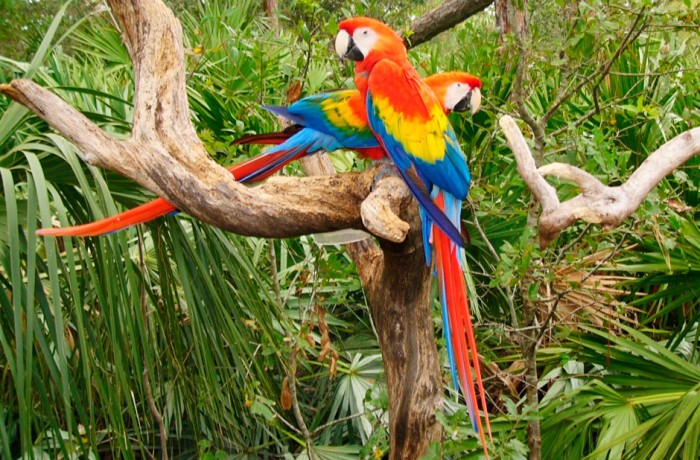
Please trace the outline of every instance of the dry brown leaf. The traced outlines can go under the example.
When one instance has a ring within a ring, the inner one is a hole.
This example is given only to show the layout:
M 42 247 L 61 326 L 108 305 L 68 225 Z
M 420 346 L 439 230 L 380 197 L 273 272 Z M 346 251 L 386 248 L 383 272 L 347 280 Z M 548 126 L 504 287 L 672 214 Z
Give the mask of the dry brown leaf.
M 298 100 L 301 95 L 302 86 L 300 81 L 296 80 L 290 86 L 287 91 L 286 104 L 289 105 Z
M 288 376 L 283 379 L 282 388 L 280 396 L 280 400 L 281 406 L 284 410 L 288 410 L 292 408 L 293 400 L 289 386 Z
M 674 199 L 670 199 L 666 200 L 667 205 L 673 210 L 678 213 L 686 213 L 692 211 L 692 207 L 678 201 Z
M 318 356 L 319 361 L 323 361 L 331 350 L 331 343 L 328 326 L 325 320 L 325 310 L 319 307 L 317 309 L 318 313 L 318 324 L 319 330 L 321 334 L 321 350 Z
M 330 371 L 330 378 L 332 379 L 336 377 L 337 373 L 337 364 L 339 356 L 337 352 L 333 350 L 331 353 Z

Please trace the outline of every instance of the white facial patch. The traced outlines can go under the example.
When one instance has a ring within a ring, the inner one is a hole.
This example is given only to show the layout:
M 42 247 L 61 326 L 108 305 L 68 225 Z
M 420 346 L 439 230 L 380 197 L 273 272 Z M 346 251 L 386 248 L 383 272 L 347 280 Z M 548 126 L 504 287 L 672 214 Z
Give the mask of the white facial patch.
M 367 27 L 362 27 L 355 30 L 352 37 L 355 43 L 355 46 L 361 51 L 364 56 L 366 56 L 371 52 L 379 37 L 375 31 Z
M 344 55 L 348 50 L 350 39 L 350 35 L 344 30 L 340 30 L 337 35 L 335 41 L 335 50 L 339 58 L 343 59 Z

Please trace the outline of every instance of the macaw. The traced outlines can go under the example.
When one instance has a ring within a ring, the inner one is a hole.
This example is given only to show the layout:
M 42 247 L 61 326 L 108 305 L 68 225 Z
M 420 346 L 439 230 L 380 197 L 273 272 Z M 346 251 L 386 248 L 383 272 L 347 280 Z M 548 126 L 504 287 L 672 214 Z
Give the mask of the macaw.
M 362 16 L 341 21 L 334 48 L 340 58 L 355 61 L 355 74 L 361 83 L 360 90 L 365 98 L 368 122 L 371 130 L 418 202 L 421 214 L 426 261 L 430 264 L 434 253 L 442 309 L 443 325 L 454 386 L 463 391 L 474 430 L 478 433 L 485 453 L 488 459 L 486 440 L 479 413 L 479 405 L 484 414 L 488 435 L 492 439 L 484 391 L 463 273 L 460 262 L 463 239 L 459 231 L 462 200 L 466 199 L 471 183 L 471 179 L 466 160 L 447 117 L 434 93 L 427 87 L 409 61 L 402 38 L 392 29 L 380 21 Z M 472 89 L 472 102 L 479 102 L 481 84 Z M 480 401 L 474 387 L 474 380 L 478 386 Z M 417 175 L 409 174 L 412 169 Z
M 228 168 L 236 180 L 243 183 L 261 181 L 282 168 L 290 162 L 321 150 L 332 151 L 340 148 L 353 149 L 365 157 L 376 160 L 383 156 L 383 151 L 368 127 L 364 100 L 358 90 L 340 90 L 305 97 L 288 107 L 264 106 L 268 110 L 286 118 L 296 124 L 283 131 L 249 136 L 236 140 L 234 144 L 273 144 L 277 146 L 264 153 Z M 130 226 L 147 222 L 161 216 L 177 212 L 176 208 L 164 199 L 159 198 L 111 217 L 78 226 L 40 229 L 37 234 L 47 236 L 97 236 L 117 231 Z M 482 84 L 478 78 L 468 73 L 455 71 L 442 73 L 428 77 L 424 80 L 442 103 L 445 113 L 466 111 L 479 98 L 478 89 Z

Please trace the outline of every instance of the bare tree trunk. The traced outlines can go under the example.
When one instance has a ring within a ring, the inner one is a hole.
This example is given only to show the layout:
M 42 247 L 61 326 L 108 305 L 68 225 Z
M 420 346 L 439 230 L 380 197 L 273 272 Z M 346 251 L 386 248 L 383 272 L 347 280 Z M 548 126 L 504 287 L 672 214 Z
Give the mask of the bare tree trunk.
M 443 384 L 439 364 L 439 359 L 435 343 L 430 303 L 431 285 L 431 273 L 426 265 L 422 249 L 420 223 L 416 210 L 411 213 L 413 220 L 407 241 L 401 245 L 383 244 L 383 259 L 372 276 L 377 278 L 367 291 L 383 355 L 389 396 L 391 459 L 415 459 L 424 454 L 431 442 L 440 440 L 442 432 L 440 424 L 436 423 L 436 411 L 442 407 Z
M 525 365 L 524 375 L 527 406 L 535 411 L 539 407 L 537 357 L 538 344 L 537 311 L 537 304 L 529 299 L 527 291 L 527 287 L 530 285 L 527 281 L 534 270 L 531 270 L 526 276 L 522 284 L 523 290 L 522 294 L 523 304 L 523 323 L 526 329 L 520 337 L 520 347 Z M 528 421 L 527 428 L 527 436 L 530 460 L 540 460 L 542 446 L 540 421 L 537 417 L 533 417 Z
M 527 0 L 520 0 L 516 6 L 513 0 L 496 0 L 495 13 L 496 11 L 496 26 L 499 31 L 499 38 L 505 34 L 512 33 L 521 34 L 525 32 L 527 28 L 527 21 L 526 17 L 527 5 Z
M 441 440 L 442 428 L 436 421 L 436 411 L 442 407 L 443 386 L 438 354 L 435 342 L 430 301 L 432 278 L 425 261 L 422 245 L 421 227 L 415 203 L 409 200 L 410 205 L 400 217 L 411 221 L 411 226 L 405 241 L 399 244 L 384 242 L 380 250 L 370 238 L 344 246 L 355 263 L 364 285 L 367 289 L 369 302 L 382 353 L 389 397 L 390 437 L 390 459 L 395 460 L 416 458 L 425 453 L 431 442 Z M 307 175 L 325 175 L 334 173 L 334 169 L 326 154 L 301 159 Z M 398 178 L 391 178 L 398 185 L 402 184 Z
M 537 304 L 529 298 L 527 288 L 534 279 L 535 265 L 529 267 L 520 285 L 523 306 L 522 317 L 524 329 L 523 333 L 518 336 L 518 342 L 525 365 L 524 375 L 527 406 L 532 410 L 536 410 L 539 406 L 537 362 L 536 358 L 538 346 L 537 311 Z M 512 33 L 521 45 L 518 56 L 516 78 L 512 95 L 523 119 L 529 116 L 524 104 L 525 97 L 523 83 L 527 60 L 527 56 L 522 45 L 527 37 L 527 0 L 496 0 L 496 25 L 499 31 L 499 42 L 504 35 Z M 527 437 L 530 460 L 541 460 L 541 431 L 540 422 L 537 417 L 533 417 L 528 421 L 527 430 Z M 537 225 L 539 210 L 533 197 L 528 210 L 527 226 L 534 229 Z M 542 157 L 541 151 L 543 147 L 541 140 L 544 134 L 544 129 L 537 131 L 538 142 L 535 149 L 536 154 L 533 161 L 540 162 Z

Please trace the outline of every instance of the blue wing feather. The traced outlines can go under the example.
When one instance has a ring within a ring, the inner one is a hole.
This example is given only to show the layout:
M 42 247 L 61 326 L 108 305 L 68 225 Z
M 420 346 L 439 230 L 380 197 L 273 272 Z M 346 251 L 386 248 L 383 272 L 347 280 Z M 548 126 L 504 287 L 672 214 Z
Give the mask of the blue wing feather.
M 267 110 L 289 120 L 294 123 L 335 138 L 338 142 L 339 148 L 356 149 L 377 147 L 378 143 L 364 122 L 359 125 L 352 118 L 352 112 L 350 108 L 350 100 L 358 95 L 357 90 L 338 90 L 308 96 L 299 100 L 288 107 L 272 106 L 262 106 Z
M 422 178 L 427 183 L 431 185 L 436 185 L 445 191 L 457 198 L 462 199 L 466 198 L 471 184 L 471 177 L 462 152 L 458 144 L 453 128 L 449 124 L 444 134 L 445 141 L 446 146 L 444 159 L 431 163 L 415 157 L 411 158 Z
M 342 143 L 343 147 L 348 149 L 377 147 L 378 143 L 366 123 L 358 119 L 358 114 L 353 111 L 352 99 L 361 97 L 357 90 L 338 90 L 330 92 L 316 94 L 304 98 L 296 102 L 289 107 L 289 113 L 302 118 L 305 126 L 334 137 Z

